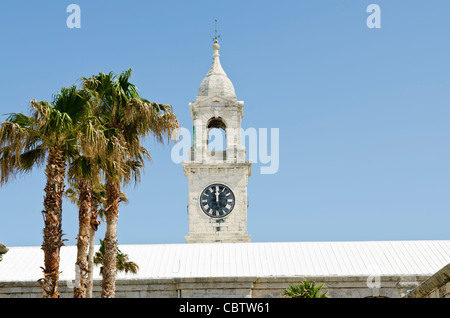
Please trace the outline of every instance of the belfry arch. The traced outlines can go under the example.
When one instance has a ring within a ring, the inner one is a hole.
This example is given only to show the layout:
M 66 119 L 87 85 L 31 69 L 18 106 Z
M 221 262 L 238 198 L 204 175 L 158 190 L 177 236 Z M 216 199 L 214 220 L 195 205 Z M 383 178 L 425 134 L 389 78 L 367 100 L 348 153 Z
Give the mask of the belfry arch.
M 227 147 L 227 125 L 225 121 L 222 117 L 214 117 L 209 119 L 206 126 L 207 128 L 207 147 L 208 151 L 226 151 Z M 211 138 L 215 138 L 212 141 Z M 212 142 L 210 145 L 210 140 Z

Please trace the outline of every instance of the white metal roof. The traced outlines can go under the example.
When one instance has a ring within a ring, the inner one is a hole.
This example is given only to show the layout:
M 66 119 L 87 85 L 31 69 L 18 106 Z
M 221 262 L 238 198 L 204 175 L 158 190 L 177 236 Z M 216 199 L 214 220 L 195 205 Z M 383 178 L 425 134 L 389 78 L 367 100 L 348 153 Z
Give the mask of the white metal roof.
M 450 241 L 379 241 L 357 242 L 289 242 L 267 243 L 232 243 L 186 244 L 124 245 L 118 246 L 122 252 L 128 254 L 130 259 L 139 265 L 138 275 L 126 274 L 119 274 L 117 278 L 136 279 L 183 278 L 194 277 L 259 277 L 282 276 L 357 276 L 380 275 L 392 276 L 403 275 L 432 275 L 450 262 Z M 9 247 L 9 251 L 0 264 L 0 282 L 13 281 L 35 281 L 42 277 L 43 251 L 38 247 Z M 66 246 L 61 249 L 60 280 L 73 280 L 76 255 L 76 246 Z M 94 279 L 100 279 L 96 270 Z

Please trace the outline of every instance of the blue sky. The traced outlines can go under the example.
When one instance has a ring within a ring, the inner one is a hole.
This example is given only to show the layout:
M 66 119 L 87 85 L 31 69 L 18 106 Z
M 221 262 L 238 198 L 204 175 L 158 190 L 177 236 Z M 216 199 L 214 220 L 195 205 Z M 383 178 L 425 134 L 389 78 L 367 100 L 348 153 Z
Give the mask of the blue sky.
M 279 1 L 24 1 L 3 2 L 0 14 L 0 90 L 1 96 L 0 113 L 27 112 L 30 99 L 47 100 L 62 87 L 74 84 L 81 78 L 102 72 L 120 72 L 132 67 L 132 80 L 146 99 L 172 104 L 182 126 L 190 129 L 192 125 L 188 103 L 195 100 L 200 83 L 210 67 L 212 58 L 211 39 L 216 17 L 221 37 L 221 64 L 234 85 L 238 99 L 245 101 L 243 128 L 279 128 L 279 171 L 273 175 L 260 174 L 261 164 L 255 162 L 249 182 L 248 230 L 253 242 L 286 241 L 343 241 L 449 239 L 450 209 L 450 43 L 449 0 L 419 1 L 333 1 L 329 0 Z M 183 243 L 188 232 L 187 203 L 187 181 L 180 165 L 171 160 L 171 145 L 158 145 L 151 138 L 145 141 L 153 157 L 138 185 L 124 188 L 131 202 L 120 207 L 118 236 L 120 244 Z M 29 246 L 42 244 L 42 215 L 45 179 L 43 169 L 35 169 L 32 174 L 20 177 L 0 189 L 0 241 L 9 246 Z M 78 227 L 77 209 L 66 200 L 63 207 L 63 230 L 69 246 L 74 244 Z M 68 29 L 66 7 L 73 2 L 81 7 L 81 29 Z M 368 29 L 366 7 L 373 2 L 381 7 L 381 29 Z M 97 236 L 103 238 L 105 226 L 103 222 Z

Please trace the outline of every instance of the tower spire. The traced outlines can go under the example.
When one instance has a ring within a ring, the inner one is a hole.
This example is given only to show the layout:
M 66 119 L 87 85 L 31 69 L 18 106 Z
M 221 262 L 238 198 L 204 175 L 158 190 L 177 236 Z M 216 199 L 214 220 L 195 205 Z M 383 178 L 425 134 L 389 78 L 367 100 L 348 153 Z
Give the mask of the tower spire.
M 221 38 L 217 30 L 217 19 L 215 19 L 215 31 L 214 38 L 211 36 L 214 40 L 212 47 L 213 51 L 213 59 L 212 64 L 210 69 L 201 83 L 197 96 L 219 96 L 236 99 L 235 91 L 233 85 L 227 76 L 222 67 L 219 58 L 220 54 L 219 53 L 220 46 L 218 42 Z

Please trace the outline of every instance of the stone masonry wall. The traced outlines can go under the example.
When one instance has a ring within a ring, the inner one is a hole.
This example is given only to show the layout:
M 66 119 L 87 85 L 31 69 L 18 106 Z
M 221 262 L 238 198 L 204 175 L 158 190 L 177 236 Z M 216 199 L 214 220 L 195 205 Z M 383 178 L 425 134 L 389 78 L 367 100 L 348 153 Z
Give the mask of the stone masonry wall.
M 428 278 L 418 286 L 412 290 L 408 292 L 405 296 L 407 298 L 450 298 L 450 263 L 430 277 Z
M 248 277 L 202 278 L 184 278 L 128 280 L 116 280 L 116 298 L 123 298 L 258 298 L 278 298 L 282 296 L 282 290 L 288 287 L 290 283 L 297 284 L 306 279 L 320 284 L 324 283 L 323 292 L 328 291 L 327 295 L 332 298 L 354 298 L 379 297 L 400 298 L 407 294 L 409 290 L 424 281 L 427 277 L 408 276 L 402 277 L 387 276 L 379 278 L 379 288 L 368 288 L 367 277 L 270 277 L 266 278 Z M 42 298 L 42 291 L 37 282 L 0 282 L 0 298 Z M 60 281 L 59 289 L 61 298 L 73 298 L 73 282 Z M 93 293 L 94 298 L 100 297 L 101 291 L 101 281 L 95 281 Z

